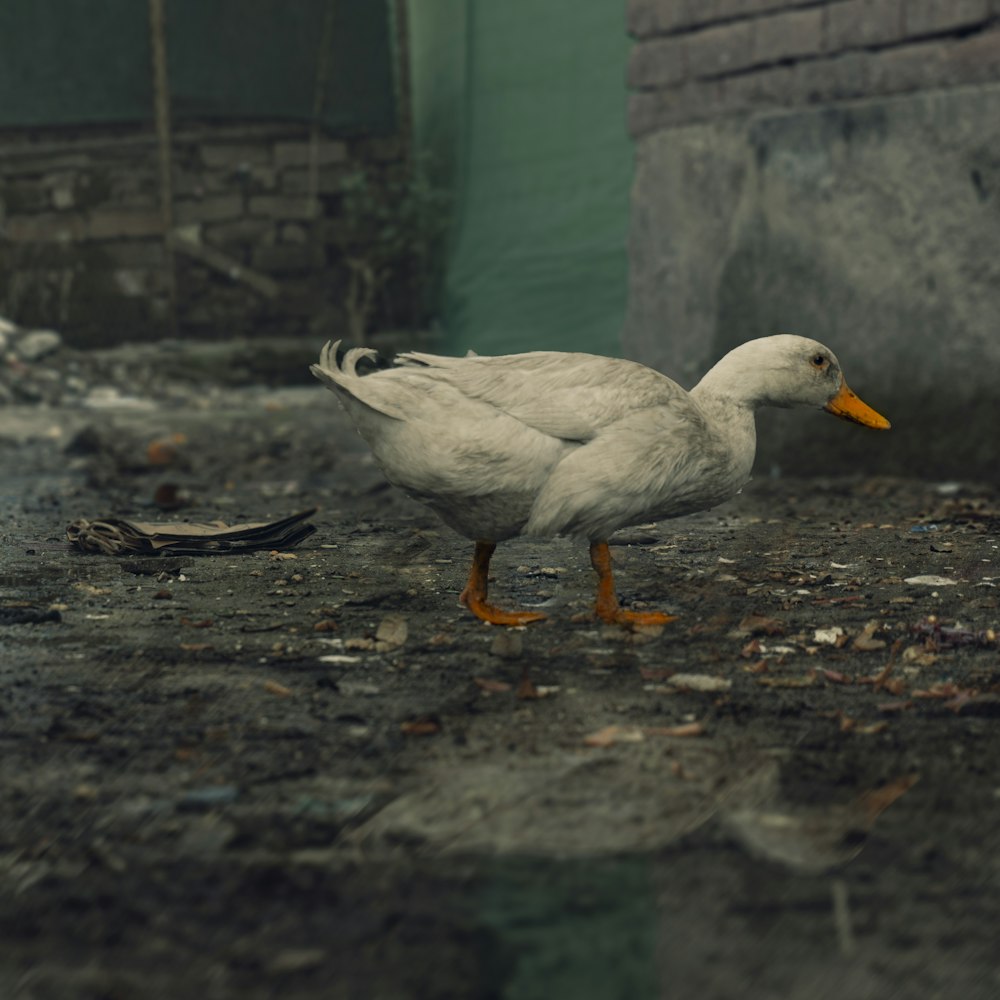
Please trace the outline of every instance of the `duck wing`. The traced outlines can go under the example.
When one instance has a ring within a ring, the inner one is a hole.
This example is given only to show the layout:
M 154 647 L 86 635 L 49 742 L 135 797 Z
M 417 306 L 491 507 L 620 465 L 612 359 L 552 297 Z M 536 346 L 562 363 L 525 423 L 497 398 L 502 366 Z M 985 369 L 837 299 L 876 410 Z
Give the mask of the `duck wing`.
M 398 356 L 397 362 L 416 374 L 423 369 L 429 379 L 449 384 L 466 398 L 485 403 L 542 433 L 562 440 L 585 442 L 593 439 L 605 428 L 638 411 L 663 406 L 687 397 L 686 392 L 668 377 L 635 362 L 580 353 L 538 352 L 504 356 L 455 358 L 412 352 Z

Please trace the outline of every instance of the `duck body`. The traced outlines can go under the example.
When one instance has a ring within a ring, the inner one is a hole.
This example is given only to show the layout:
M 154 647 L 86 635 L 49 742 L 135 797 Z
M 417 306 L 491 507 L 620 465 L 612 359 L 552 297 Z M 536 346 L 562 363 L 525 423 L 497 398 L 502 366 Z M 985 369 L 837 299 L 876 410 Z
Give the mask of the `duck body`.
M 754 457 L 755 437 L 752 411 L 733 406 L 728 414 L 712 413 L 668 377 L 633 362 L 588 355 L 541 352 L 498 357 L 443 358 L 419 354 L 403 355 L 399 366 L 359 376 L 355 368 L 361 354 L 348 352 L 341 367 L 322 366 L 320 375 L 338 394 L 389 481 L 434 510 L 452 528 L 468 538 L 501 541 L 518 535 L 547 536 L 566 534 L 600 538 L 637 521 L 674 517 L 717 505 L 732 496 L 747 480 Z
M 389 481 L 434 510 L 454 531 L 488 546 L 515 536 L 583 535 L 593 546 L 602 545 L 615 530 L 638 522 L 676 517 L 713 507 L 734 496 L 749 478 L 756 447 L 754 412 L 761 405 L 826 407 L 846 398 L 853 410 L 837 414 L 877 427 L 889 424 L 847 390 L 835 356 L 821 344 L 801 337 L 777 336 L 749 342 L 728 353 L 690 393 L 664 375 L 635 362 L 578 353 L 540 352 L 505 356 L 452 358 L 420 353 L 399 355 L 395 366 L 360 375 L 357 362 L 376 353 L 356 348 L 337 360 L 337 343 L 328 344 L 311 371 L 337 394 Z

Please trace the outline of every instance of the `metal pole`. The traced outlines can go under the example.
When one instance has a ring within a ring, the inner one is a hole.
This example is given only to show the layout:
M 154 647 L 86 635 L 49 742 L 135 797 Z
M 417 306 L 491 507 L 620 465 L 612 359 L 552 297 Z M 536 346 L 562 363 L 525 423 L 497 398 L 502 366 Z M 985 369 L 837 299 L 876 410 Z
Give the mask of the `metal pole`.
M 164 251 L 166 259 L 166 273 L 170 313 L 169 320 L 174 333 L 177 326 L 177 290 L 174 253 L 172 242 L 173 219 L 172 206 L 170 95 L 167 68 L 166 22 L 164 0 L 149 0 L 149 13 L 153 79 L 155 123 L 157 136 L 160 190 L 160 209 Z

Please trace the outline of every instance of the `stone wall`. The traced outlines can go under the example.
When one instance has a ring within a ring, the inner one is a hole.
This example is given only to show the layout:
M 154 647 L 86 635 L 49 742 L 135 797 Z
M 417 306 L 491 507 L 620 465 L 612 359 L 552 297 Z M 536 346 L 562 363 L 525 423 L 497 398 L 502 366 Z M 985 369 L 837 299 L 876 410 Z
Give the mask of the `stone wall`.
M 1000 48 L 994 25 L 1000 12 L 999 0 L 657 0 L 630 0 L 629 29 L 637 41 L 630 62 L 630 127 L 636 137 L 681 123 L 711 119 L 723 114 L 791 107 L 870 96 L 899 94 L 940 87 L 983 83 L 1000 79 Z
M 393 138 L 324 139 L 317 145 L 314 169 L 308 131 L 300 126 L 266 123 L 233 127 L 209 126 L 179 130 L 173 137 L 172 164 L 174 247 L 169 253 L 164 242 L 155 138 L 150 132 L 119 128 L 96 128 L 5 134 L 0 138 L 0 313 L 24 325 L 55 327 L 72 346 L 98 346 L 155 339 L 169 332 L 215 338 L 237 335 L 344 334 L 344 304 L 348 279 L 345 258 L 342 181 L 362 170 L 371 178 L 400 167 L 401 145 Z M 171 265 L 174 273 L 176 308 L 171 306 Z
M 762 414 L 759 468 L 812 473 L 888 472 L 937 477 L 1000 478 L 995 434 L 1000 408 L 992 374 L 1000 363 L 1000 56 L 1000 4 L 993 0 L 836 0 L 792 3 L 773 0 L 630 0 L 630 26 L 637 39 L 631 66 L 631 125 L 636 138 L 637 163 L 631 210 L 629 307 L 624 336 L 626 352 L 691 384 L 726 350 L 751 337 L 786 331 L 815 336 L 838 352 L 852 386 L 895 424 L 889 434 L 866 433 L 820 414 Z

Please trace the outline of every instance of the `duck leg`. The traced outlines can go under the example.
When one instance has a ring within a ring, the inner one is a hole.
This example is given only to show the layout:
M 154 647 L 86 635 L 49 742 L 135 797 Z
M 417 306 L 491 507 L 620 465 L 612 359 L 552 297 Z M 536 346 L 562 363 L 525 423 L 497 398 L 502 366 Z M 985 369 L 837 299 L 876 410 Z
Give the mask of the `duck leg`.
M 487 602 L 489 562 L 496 547 L 495 542 L 477 541 L 467 583 L 459 598 L 480 620 L 493 624 L 509 626 L 522 626 L 536 621 L 543 620 L 547 617 L 544 613 L 531 611 L 505 611 Z
M 674 621 L 678 617 L 659 612 L 628 611 L 621 608 L 617 597 L 614 583 L 610 551 L 607 541 L 591 542 L 590 549 L 591 564 L 598 575 L 598 584 L 596 604 L 596 616 L 605 622 L 623 625 L 662 625 Z

